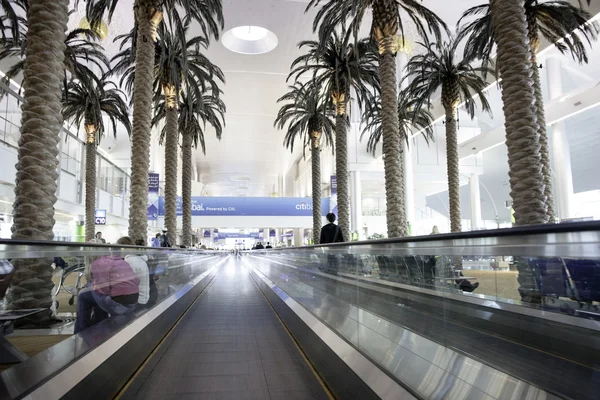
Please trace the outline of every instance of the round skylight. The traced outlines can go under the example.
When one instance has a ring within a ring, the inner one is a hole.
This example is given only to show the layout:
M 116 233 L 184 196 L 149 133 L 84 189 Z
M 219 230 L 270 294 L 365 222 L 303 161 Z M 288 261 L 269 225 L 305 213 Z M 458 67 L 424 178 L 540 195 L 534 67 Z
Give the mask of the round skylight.
M 232 29 L 232 33 L 236 38 L 247 41 L 254 41 L 259 40 L 264 38 L 268 35 L 269 31 L 265 28 L 254 26 L 241 26 Z
M 228 49 L 234 52 L 242 54 L 263 54 L 271 51 L 277 47 L 278 43 L 278 38 L 274 33 L 265 28 L 257 26 L 238 26 L 228 31 L 223 35 L 222 40 L 223 45 Z

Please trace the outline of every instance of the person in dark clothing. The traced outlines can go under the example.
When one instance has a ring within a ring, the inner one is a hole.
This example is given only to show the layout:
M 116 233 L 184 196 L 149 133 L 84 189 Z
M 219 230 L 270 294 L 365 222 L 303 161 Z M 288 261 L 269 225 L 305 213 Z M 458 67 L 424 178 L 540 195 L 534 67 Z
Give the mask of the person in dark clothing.
M 162 234 L 160 238 L 160 247 L 172 247 L 171 240 L 170 242 L 169 236 L 167 233 L 167 228 L 163 229 Z
M 265 249 L 264 245 L 260 242 L 258 242 L 256 246 L 256 250 L 263 250 Z
M 270 243 L 271 242 L 267 242 L 265 249 L 271 249 L 273 248 Z
M 320 237 L 320 244 L 327 244 L 344 242 L 344 239 L 342 231 L 340 227 L 334 223 L 336 219 L 336 215 L 332 213 L 328 213 L 326 218 L 329 222 L 328 224 L 322 227 Z M 335 254 L 327 254 L 327 265 L 324 272 L 334 275 L 338 275 L 339 265 L 338 266 L 339 261 Z
M 336 215 L 332 213 L 328 213 L 326 218 L 329 222 L 328 224 L 322 227 L 320 237 L 320 244 L 340 243 L 345 241 L 343 235 L 342 231 L 340 227 L 334 223 L 336 219 Z

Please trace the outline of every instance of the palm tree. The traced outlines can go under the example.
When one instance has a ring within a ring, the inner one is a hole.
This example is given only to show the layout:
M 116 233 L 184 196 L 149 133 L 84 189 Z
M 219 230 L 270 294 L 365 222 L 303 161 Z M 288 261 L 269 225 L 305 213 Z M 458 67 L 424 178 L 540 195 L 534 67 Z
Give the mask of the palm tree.
M 544 178 L 547 212 L 549 221 L 554 221 L 555 217 L 550 160 L 546 128 L 544 104 L 536 53 L 539 49 L 541 37 L 556 45 L 557 49 L 563 53 L 569 52 L 576 61 L 586 64 L 588 60 L 585 42 L 589 43 L 597 38 L 598 25 L 585 23 L 592 17 L 590 13 L 563 0 L 542 1 L 538 0 L 525 0 L 524 4 L 527 27 L 527 38 L 529 43 L 531 68 L 533 80 L 542 170 Z M 464 26 L 461 30 L 459 38 L 468 37 L 465 49 L 466 58 L 479 58 L 483 60 L 484 64 L 489 62 L 496 40 L 492 22 L 492 12 L 489 4 L 484 4 L 467 10 L 459 21 L 459 25 L 465 18 L 478 17 Z
M 409 144 L 409 138 L 420 132 L 427 143 L 434 140 L 433 133 L 433 125 L 434 119 L 432 113 L 426 108 L 422 107 L 418 107 L 418 100 L 411 96 L 409 91 L 403 90 L 398 94 L 398 102 L 397 109 L 399 121 L 399 140 L 404 141 Z M 361 141 L 365 135 L 369 135 L 367 146 L 367 150 L 375 155 L 378 145 L 381 141 L 383 135 L 382 122 L 381 103 L 379 93 L 373 101 L 369 102 L 363 113 L 364 126 L 361 135 Z M 408 224 L 406 212 L 404 177 L 404 161 L 405 153 L 401 151 L 400 175 L 401 209 L 401 221 L 402 227 L 408 231 Z
M 408 92 L 418 100 L 417 108 L 421 108 L 425 104 L 429 106 L 431 98 L 441 88 L 441 101 L 445 111 L 446 142 L 451 232 L 461 232 L 459 163 L 457 130 L 459 105 L 464 101 L 466 110 L 474 119 L 476 101 L 478 97 L 484 112 L 492 112 L 484 92 L 487 85 L 482 75 L 491 71 L 486 66 L 474 67 L 471 59 L 465 58 L 458 60 L 456 56 L 459 41 L 452 39 L 446 43 L 432 43 L 420 44 L 425 50 L 424 54 L 418 54 L 409 60 L 406 67 L 407 73 L 407 78 L 414 78 L 408 87 Z
M 369 101 L 373 87 L 379 87 L 376 48 L 369 39 L 364 39 L 355 43 L 351 41 L 352 37 L 352 31 L 339 33 L 334 31 L 323 45 L 315 41 L 302 41 L 299 45 L 300 49 L 307 48 L 306 53 L 295 60 L 292 64 L 289 78 L 296 80 L 302 75 L 312 72 L 312 78 L 317 86 L 323 88 L 324 92 L 329 96 L 335 110 L 336 120 L 336 143 L 335 150 L 339 221 L 345 239 L 350 237 L 350 212 L 347 137 L 347 133 L 349 125 L 348 110 L 352 89 L 362 109 L 362 103 Z
M 159 26 L 157 40 L 155 45 L 154 74 L 154 101 L 165 100 L 166 110 L 165 114 L 160 116 L 166 120 L 162 139 L 165 145 L 165 225 L 171 237 L 171 244 L 176 242 L 177 220 L 176 212 L 177 186 L 178 129 L 178 117 L 179 95 L 185 85 L 188 92 L 192 92 L 193 96 L 200 98 L 206 90 L 219 91 L 215 78 L 224 82 L 224 76 L 221 70 L 209 61 L 200 51 L 200 47 L 207 47 L 208 41 L 202 37 L 195 37 L 183 43 L 179 38 L 180 30 L 175 31 L 164 23 Z M 121 81 L 130 92 L 134 87 L 137 65 L 132 63 L 133 48 L 129 47 L 124 49 L 113 58 L 116 63 L 113 69 L 113 73 L 123 73 Z M 122 46 L 134 43 L 135 30 L 130 33 L 122 36 Z M 183 26 L 182 34 L 187 35 L 189 26 L 187 21 Z M 151 122 L 153 127 L 160 120 L 155 116 Z M 173 21 L 170 26 L 178 26 L 180 21 Z
M 325 44 L 333 31 L 342 26 L 350 19 L 349 28 L 356 38 L 368 9 L 372 9 L 371 37 L 377 42 L 379 50 L 379 74 L 382 90 L 381 96 L 382 106 L 382 137 L 386 186 L 388 237 L 402 237 L 406 232 L 402 230 L 401 185 L 399 178 L 400 172 L 401 142 L 398 137 L 399 123 L 397 116 L 397 89 L 395 55 L 402 43 L 396 35 L 400 32 L 404 38 L 405 23 L 404 18 L 408 18 L 415 26 L 419 34 L 424 37 L 431 32 L 437 37 L 441 36 L 441 27 L 445 27 L 444 22 L 422 4 L 421 0 L 311 0 L 306 9 L 321 6 L 313 23 L 313 29 L 319 32 L 319 42 Z
M 127 133 L 131 135 L 131 125 L 124 93 L 117 88 L 115 84 L 103 76 L 99 86 L 91 87 L 75 81 L 68 84 L 63 100 L 63 117 L 67 120 L 71 120 L 79 127 L 83 124 L 86 135 L 85 202 L 85 241 L 93 240 L 95 228 L 96 188 L 96 165 L 96 148 L 109 127 L 116 138 L 118 122 L 126 129 Z M 110 124 L 107 128 L 104 123 L 104 117 L 108 118 Z
M 89 29 L 76 29 L 69 32 L 65 37 L 64 79 L 65 85 L 70 80 L 76 79 L 87 85 L 96 85 L 100 83 L 98 76 L 102 76 L 109 68 L 109 62 L 104 52 L 104 48 L 97 42 L 100 38 L 98 33 Z M 14 79 L 25 70 L 26 59 L 25 59 L 28 43 L 28 24 L 26 19 L 21 18 L 18 24 L 17 35 L 5 36 L 0 42 L 3 48 L 0 52 L 0 60 L 20 59 L 7 70 L 3 79 L 8 82 L 10 79 Z M 94 73 L 91 67 L 97 67 L 99 74 Z M 2 16 L 0 20 L 8 19 L 8 16 Z M 25 6 L 23 12 L 29 8 Z
M 197 22 L 202 37 L 218 39 L 220 31 L 224 25 L 221 0 L 135 0 L 134 11 L 136 19 L 134 48 L 136 71 L 133 87 L 133 123 L 131 157 L 132 168 L 131 173 L 131 200 L 129 216 L 129 236 L 135 239 L 147 239 L 147 213 L 145 205 L 147 201 L 149 159 L 152 113 L 155 43 L 157 36 L 157 30 L 163 18 L 163 12 L 167 12 L 177 21 L 181 21 L 178 15 L 178 8 L 183 10 L 186 19 Z M 86 10 L 92 28 L 98 26 L 106 12 L 110 21 L 120 0 L 86 0 Z M 182 25 L 176 25 L 180 40 L 186 41 Z
M 298 82 L 289 87 L 289 91 L 279 99 L 277 103 L 286 102 L 279 111 L 274 126 L 278 129 L 286 129 L 284 145 L 293 152 L 296 141 L 302 140 L 303 149 L 310 146 L 312 167 L 312 191 L 313 213 L 313 244 L 319 244 L 322 221 L 321 198 L 322 191 L 320 155 L 323 135 L 324 137 L 325 145 L 329 146 L 333 144 L 334 123 L 330 116 L 330 111 L 328 107 L 329 99 L 321 94 L 321 88 L 311 81 L 305 84 Z
M 192 217 L 192 148 L 201 148 L 206 155 L 205 134 L 207 124 L 214 128 L 217 139 L 221 140 L 224 123 L 224 115 L 226 108 L 220 97 L 220 92 L 206 94 L 198 98 L 184 90 L 180 97 L 178 125 L 182 140 L 182 240 L 182 245 L 191 247 Z M 163 119 L 168 111 L 164 100 L 157 106 L 155 118 Z
M 30 240 L 52 240 L 54 236 L 53 232 L 58 170 L 58 144 L 62 127 L 61 107 L 62 87 L 65 65 L 65 41 L 68 17 L 69 0 L 58 0 L 49 2 L 45 0 L 29 0 L 26 61 L 24 72 L 24 96 L 16 172 L 15 200 L 13 206 L 13 217 L 12 238 Z M 48 308 L 46 312 L 36 315 L 36 323 L 43 324 L 47 323 L 51 317 L 50 307 L 52 303 L 51 291 L 53 286 L 51 260 L 45 259 L 19 259 L 13 261 L 16 270 L 11 287 L 7 295 L 7 309 Z

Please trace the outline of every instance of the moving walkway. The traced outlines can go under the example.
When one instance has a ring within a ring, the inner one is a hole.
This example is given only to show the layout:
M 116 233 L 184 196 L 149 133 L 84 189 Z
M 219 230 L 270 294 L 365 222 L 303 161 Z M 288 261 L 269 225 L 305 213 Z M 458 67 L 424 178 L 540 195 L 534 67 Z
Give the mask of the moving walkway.
M 157 282 L 159 297 L 155 307 L 126 316 L 112 317 L 0 373 L 0 399 L 107 398 L 290 399 L 379 399 L 597 399 L 600 385 L 600 261 L 600 223 L 581 223 L 558 225 L 245 253 L 239 255 L 191 250 L 60 244 L 0 243 L 0 257 L 11 259 L 22 257 L 45 259 L 61 256 L 95 257 L 108 254 L 147 254 L 162 273 Z M 473 291 L 465 291 L 464 280 L 480 283 Z

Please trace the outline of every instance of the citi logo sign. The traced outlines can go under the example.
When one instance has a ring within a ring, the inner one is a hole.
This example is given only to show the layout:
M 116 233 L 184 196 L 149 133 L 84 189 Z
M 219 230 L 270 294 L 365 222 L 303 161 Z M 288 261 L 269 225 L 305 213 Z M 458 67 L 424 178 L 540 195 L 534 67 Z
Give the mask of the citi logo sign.
M 203 208 L 203 203 L 199 203 L 201 204 L 192 204 L 192 211 L 205 211 L 204 206 Z
M 313 209 L 312 204 L 304 203 L 300 203 L 295 206 L 296 210 L 311 210 Z

